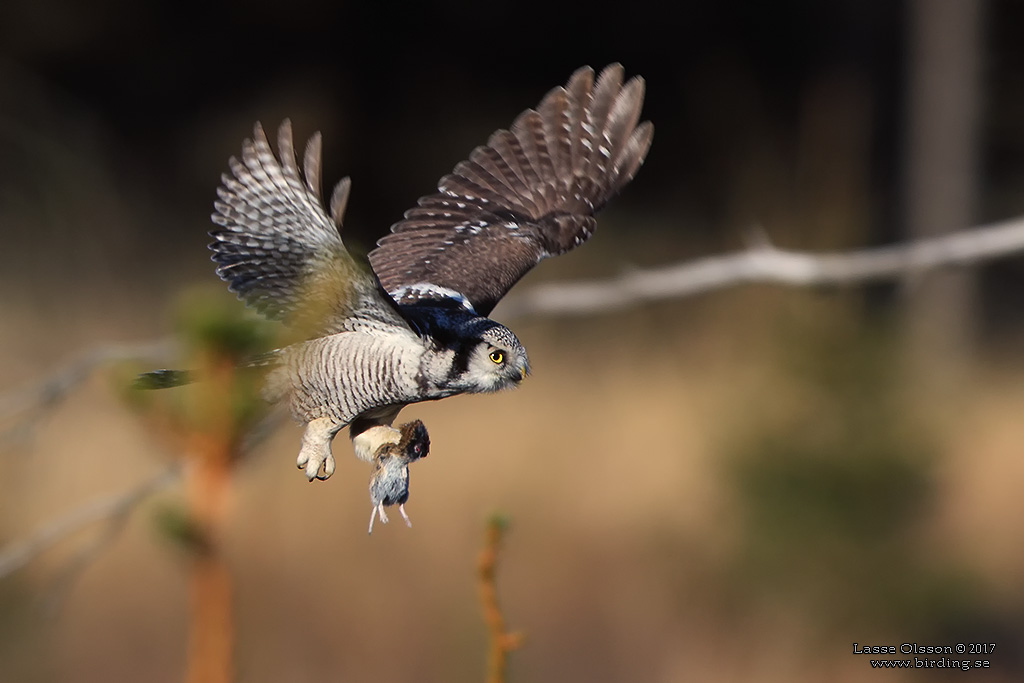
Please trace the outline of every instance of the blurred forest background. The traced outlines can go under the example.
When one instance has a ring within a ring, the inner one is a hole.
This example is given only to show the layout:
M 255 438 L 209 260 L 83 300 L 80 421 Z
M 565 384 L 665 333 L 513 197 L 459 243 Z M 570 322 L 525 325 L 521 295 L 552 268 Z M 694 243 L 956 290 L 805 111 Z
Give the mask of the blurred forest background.
M 281 427 L 236 468 L 224 541 L 235 589 L 239 681 L 481 681 L 487 642 L 477 603 L 474 566 L 486 518 L 498 510 L 512 520 L 497 579 L 510 625 L 527 632 L 526 646 L 510 658 L 512 681 L 860 681 L 879 676 L 851 644 L 996 642 L 989 680 L 1020 680 L 1024 672 L 1024 495 L 1024 355 L 1024 263 L 1019 256 L 973 269 L 824 292 L 756 286 L 583 318 L 506 318 L 529 349 L 535 374 L 517 392 L 410 407 L 432 431 L 432 457 L 412 468 L 411 530 L 395 522 L 366 537 L 368 471 L 339 437 L 335 478 L 311 486 L 294 467 L 300 429 Z M 644 118 L 656 124 L 652 152 L 633 184 L 603 213 L 592 242 L 566 257 L 544 263 L 520 284 L 599 276 L 744 248 L 743 233 L 757 223 L 780 247 L 845 251 L 1024 215 L 1024 4 L 1010 0 L 630 2 L 619 6 L 445 2 L 385 3 L 297 0 L 287 3 L 15 0 L 0 7 L 0 386 L 15 392 L 96 344 L 158 339 L 172 333 L 186 291 L 222 296 L 205 248 L 215 186 L 256 119 L 271 129 L 290 116 L 299 139 L 323 131 L 326 183 L 353 176 L 345 242 L 364 251 L 451 167 L 578 67 L 619 61 L 648 81 Z M 0 582 L 0 679 L 14 681 L 180 681 L 185 672 L 188 609 L 185 563 L 153 521 L 184 494 L 172 487 L 141 505 L 122 531 L 68 586 L 58 580 L 79 535 Z M 68 396 L 27 434 L 7 432 L 0 454 L 0 547 L 102 495 L 123 491 L 159 471 L 176 453 L 123 402 L 113 373 L 103 371 Z

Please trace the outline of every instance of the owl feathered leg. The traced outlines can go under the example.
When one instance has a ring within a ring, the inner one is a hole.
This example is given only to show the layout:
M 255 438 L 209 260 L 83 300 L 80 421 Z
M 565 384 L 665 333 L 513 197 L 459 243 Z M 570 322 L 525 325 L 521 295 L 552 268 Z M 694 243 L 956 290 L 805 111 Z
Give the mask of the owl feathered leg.
M 342 426 L 329 417 L 321 417 L 309 422 L 303 435 L 301 449 L 297 459 L 297 466 L 305 471 L 307 477 L 311 482 L 315 477 L 325 481 L 333 474 L 336 468 L 336 463 L 331 450 L 331 442 Z
M 401 431 L 388 425 L 377 425 L 352 436 L 353 446 L 356 456 L 365 461 L 372 462 L 377 452 L 383 447 L 389 444 L 398 444 L 401 437 Z
M 391 426 L 394 420 L 404 406 L 393 406 L 361 415 L 351 422 L 350 429 L 350 436 L 356 456 L 360 459 L 369 462 L 373 462 L 380 449 L 386 445 L 393 444 L 398 444 L 401 439 L 401 432 Z

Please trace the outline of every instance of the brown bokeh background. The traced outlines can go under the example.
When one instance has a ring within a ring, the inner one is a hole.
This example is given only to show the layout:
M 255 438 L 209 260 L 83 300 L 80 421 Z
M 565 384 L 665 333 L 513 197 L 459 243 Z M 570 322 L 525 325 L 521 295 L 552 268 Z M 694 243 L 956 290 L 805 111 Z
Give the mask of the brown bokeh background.
M 339 438 L 337 474 L 327 483 L 308 484 L 293 466 L 301 429 L 290 425 L 275 432 L 235 471 L 225 542 L 235 589 L 239 681 L 481 681 L 486 649 L 473 572 L 485 521 L 497 511 L 512 520 L 497 579 L 510 626 L 526 631 L 526 646 L 511 657 L 510 677 L 519 681 L 786 681 L 933 680 L 939 672 L 876 673 L 851 644 L 997 642 L 988 680 L 1019 680 L 1024 664 L 1023 426 L 1024 382 L 1021 260 L 1012 257 L 957 280 L 934 275 L 832 292 L 751 286 L 589 318 L 505 318 L 528 347 L 535 375 L 515 392 L 410 407 L 431 428 L 432 454 L 412 469 L 411 530 L 392 523 L 366 538 L 368 470 Z M 668 9 L 644 2 L 613 8 L 429 2 L 395 6 L 302 0 L 270 9 L 239 2 L 184 3 L 68 2 L 7 2 L 0 10 L 0 384 L 16 393 L 86 348 L 171 335 L 185 291 L 220 289 L 205 252 L 213 189 L 253 122 L 292 118 L 298 137 L 324 132 L 325 180 L 354 177 L 345 241 L 362 251 L 471 149 L 583 64 L 621 63 L 649 82 L 645 116 L 656 124 L 653 152 L 632 186 L 602 215 L 596 238 L 575 253 L 543 264 L 521 284 L 600 276 L 744 247 L 743 232 L 758 223 L 779 245 L 799 249 L 846 249 L 912 238 L 924 205 L 967 225 L 1024 214 L 1024 53 L 1017 34 L 1024 16 L 1016 2 L 693 2 Z M 187 665 L 187 562 L 155 520 L 183 497 L 174 487 L 141 505 L 124 529 L 70 584 L 59 581 L 80 534 L 0 582 L 0 681 L 180 681 Z M 176 454 L 122 399 L 116 367 L 98 372 L 48 411 L 29 433 L 6 433 L 0 458 L 0 541 L 7 543 L 99 496 L 124 490 L 156 472 Z M 913 142 L 924 123 L 967 103 L 968 112 L 944 139 L 963 142 L 964 162 L 929 162 L 956 182 L 956 193 L 930 191 L 917 157 L 942 141 Z M 943 49 L 976 60 L 973 80 L 915 52 L 929 15 L 949 4 L 983 8 L 944 25 Z M 930 110 L 915 103 L 921 80 L 947 83 L 945 104 Z

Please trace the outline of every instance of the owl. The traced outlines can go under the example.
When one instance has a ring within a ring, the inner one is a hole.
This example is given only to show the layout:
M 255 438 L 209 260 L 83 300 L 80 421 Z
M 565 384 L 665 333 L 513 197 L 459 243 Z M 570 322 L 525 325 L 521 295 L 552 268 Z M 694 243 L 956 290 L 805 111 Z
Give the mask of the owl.
M 298 162 L 289 121 L 279 126 L 276 154 L 259 122 L 222 178 L 214 208 L 211 250 L 217 273 L 242 300 L 291 329 L 295 341 L 259 360 L 267 367 L 265 398 L 288 403 L 292 416 L 305 427 L 297 462 L 309 480 L 329 478 L 337 467 L 330 448 L 335 435 L 347 425 L 356 456 L 371 462 L 384 447 L 403 444 L 402 432 L 391 425 L 405 405 L 462 394 L 494 392 L 515 387 L 531 372 L 527 352 L 513 331 L 488 316 L 496 304 L 520 278 L 543 259 L 565 253 L 586 241 L 595 232 L 595 214 L 634 177 L 646 157 L 654 133 L 650 122 L 639 123 L 645 84 L 639 76 L 624 81 L 623 67 L 613 63 L 596 76 L 589 66 L 576 71 L 564 86 L 551 89 L 535 109 L 524 110 L 507 129 L 497 130 L 400 219 L 368 255 L 368 263 L 353 256 L 342 242 L 341 225 L 351 186 L 349 178 L 341 179 L 328 198 L 321 193 L 321 136 L 313 135 Z

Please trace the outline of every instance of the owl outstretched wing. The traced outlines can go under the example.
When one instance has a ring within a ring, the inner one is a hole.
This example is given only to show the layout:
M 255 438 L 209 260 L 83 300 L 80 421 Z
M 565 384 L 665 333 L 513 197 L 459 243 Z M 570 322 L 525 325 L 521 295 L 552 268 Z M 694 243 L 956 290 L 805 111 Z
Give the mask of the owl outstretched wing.
M 291 125 L 286 119 L 278 130 L 278 160 L 259 122 L 255 124 L 253 137 L 243 142 L 241 159 L 230 158 L 230 173 L 223 174 L 212 220 L 219 228 L 211 231 L 213 259 L 218 265 L 216 272 L 242 300 L 271 319 L 283 321 L 309 338 L 348 329 L 354 321 L 370 319 L 394 326 L 406 324 L 366 263 L 358 263 L 347 251 L 339 234 L 351 184 L 347 177 L 337 184 L 326 209 L 320 191 L 321 140 L 319 133 L 312 135 L 305 149 L 301 171 L 297 164 Z
M 552 89 L 535 109 L 524 110 L 508 130 L 499 130 L 438 183 L 438 192 L 424 197 L 395 224 L 368 257 L 385 290 L 400 304 L 453 299 L 485 316 L 517 281 L 544 258 L 561 254 L 585 242 L 595 230 L 595 214 L 632 179 L 646 157 L 654 133 L 650 122 L 638 123 L 644 96 L 644 81 L 638 76 L 623 84 L 623 67 L 616 63 L 605 68 L 595 82 L 593 69 L 584 66 L 573 74 L 566 86 Z

